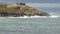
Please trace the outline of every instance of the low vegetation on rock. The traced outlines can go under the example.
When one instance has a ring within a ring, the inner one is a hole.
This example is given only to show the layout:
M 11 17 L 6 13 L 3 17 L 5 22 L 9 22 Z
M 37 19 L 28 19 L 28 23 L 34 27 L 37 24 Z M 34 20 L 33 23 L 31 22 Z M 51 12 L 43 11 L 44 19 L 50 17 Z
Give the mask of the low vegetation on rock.
M 34 15 L 43 16 L 51 16 L 49 14 L 40 10 L 37 10 L 36 8 L 29 6 L 24 3 L 17 3 L 13 4 L 0 4 L 0 16 L 3 17 L 14 16 L 12 17 L 22 16 L 26 16 L 24 15 L 29 16 L 36 16 Z

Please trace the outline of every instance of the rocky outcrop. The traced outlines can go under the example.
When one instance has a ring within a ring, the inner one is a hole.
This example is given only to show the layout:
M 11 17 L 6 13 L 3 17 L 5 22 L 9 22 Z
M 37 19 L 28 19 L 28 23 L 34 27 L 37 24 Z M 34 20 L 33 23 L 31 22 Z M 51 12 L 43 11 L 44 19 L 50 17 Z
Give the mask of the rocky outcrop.
M 38 16 L 50 16 L 48 13 L 44 12 L 42 10 L 37 10 L 36 8 L 30 6 L 28 6 L 25 3 L 20 3 L 20 4 L 18 3 L 17 4 L 10 4 L 10 5 L 6 5 L 4 6 L 4 5 L 1 7 L 1 5 L 0 5 L 0 16 L 7 17 L 7 16 L 13 16 L 13 17 L 24 16 L 26 15 L 26 16 L 35 16 L 35 15 L 38 15 Z M 3 8 L 2 8 L 3 7 Z

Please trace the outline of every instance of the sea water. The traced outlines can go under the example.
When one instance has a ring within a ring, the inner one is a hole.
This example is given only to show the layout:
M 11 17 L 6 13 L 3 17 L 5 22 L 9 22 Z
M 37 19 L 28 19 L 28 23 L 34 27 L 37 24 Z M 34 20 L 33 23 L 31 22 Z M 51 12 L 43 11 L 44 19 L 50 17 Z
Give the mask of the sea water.
M 55 18 L 50 17 L 52 18 L 7 18 L 9 17 L 5 18 L 0 18 L 0 34 L 60 34 L 60 16 L 59 18 L 60 12 L 60 4 L 37 4 L 39 5 L 35 4 L 34 5 L 32 4 L 30 5 L 36 8 L 44 11 L 50 14 L 54 17 L 55 16 L 59 16 Z M 36 5 L 38 6 L 35 6 Z M 59 6 L 58 7 L 58 5 L 59 5 Z

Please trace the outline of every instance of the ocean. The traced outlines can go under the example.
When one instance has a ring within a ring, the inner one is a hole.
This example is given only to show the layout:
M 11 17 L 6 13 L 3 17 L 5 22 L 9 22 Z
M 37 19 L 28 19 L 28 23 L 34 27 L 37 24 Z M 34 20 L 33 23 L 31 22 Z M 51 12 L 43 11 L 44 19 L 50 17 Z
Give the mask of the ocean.
M 42 10 L 52 15 L 53 16 L 59 16 L 57 17 L 53 18 L 55 17 L 51 18 L 53 17 L 49 18 L 0 18 L 0 34 L 60 34 L 60 4 L 59 3 L 55 4 L 42 4 L 36 3 L 32 4 L 34 3 L 29 3 L 29 5 L 30 5 L 38 9 L 38 10 Z M 27 3 L 27 5 L 28 5 L 28 4 Z

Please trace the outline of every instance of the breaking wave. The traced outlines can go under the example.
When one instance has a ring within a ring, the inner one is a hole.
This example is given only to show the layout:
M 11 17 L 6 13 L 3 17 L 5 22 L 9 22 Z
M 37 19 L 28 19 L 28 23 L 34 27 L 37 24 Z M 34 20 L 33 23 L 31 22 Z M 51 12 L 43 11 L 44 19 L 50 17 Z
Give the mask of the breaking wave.
M 60 16 L 25 16 L 23 17 L 0 17 L 1 18 L 59 18 Z

